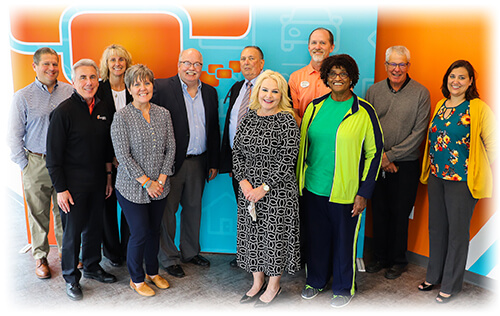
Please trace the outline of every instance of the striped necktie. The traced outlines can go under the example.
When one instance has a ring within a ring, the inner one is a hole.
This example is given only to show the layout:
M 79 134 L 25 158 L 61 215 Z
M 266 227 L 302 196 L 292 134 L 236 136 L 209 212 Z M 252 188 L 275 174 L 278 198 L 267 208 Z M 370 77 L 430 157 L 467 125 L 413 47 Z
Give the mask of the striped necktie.
M 238 127 L 241 121 L 244 116 L 248 111 L 249 107 L 249 103 L 252 85 L 252 83 L 250 81 L 246 83 L 247 87 L 247 89 L 243 97 L 238 113 L 237 125 L 236 126 Z

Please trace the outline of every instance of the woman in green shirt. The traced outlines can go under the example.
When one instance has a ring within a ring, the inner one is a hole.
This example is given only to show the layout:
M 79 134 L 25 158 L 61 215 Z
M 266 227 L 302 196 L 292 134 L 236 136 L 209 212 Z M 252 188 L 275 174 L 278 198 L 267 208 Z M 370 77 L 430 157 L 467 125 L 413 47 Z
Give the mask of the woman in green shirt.
M 383 143 L 381 128 L 375 111 L 369 103 L 357 97 L 352 90 L 359 78 L 358 68 L 353 58 L 345 54 L 331 56 L 324 60 L 320 71 L 322 80 L 331 89 L 331 93 L 312 101 L 305 111 L 301 125 L 301 139 L 297 170 L 300 193 L 303 197 L 305 238 L 307 271 L 307 281 L 302 293 L 303 299 L 311 299 L 321 292 L 333 275 L 331 307 L 342 307 L 349 303 L 355 293 L 355 252 L 357 235 L 362 213 L 372 193 L 380 166 Z

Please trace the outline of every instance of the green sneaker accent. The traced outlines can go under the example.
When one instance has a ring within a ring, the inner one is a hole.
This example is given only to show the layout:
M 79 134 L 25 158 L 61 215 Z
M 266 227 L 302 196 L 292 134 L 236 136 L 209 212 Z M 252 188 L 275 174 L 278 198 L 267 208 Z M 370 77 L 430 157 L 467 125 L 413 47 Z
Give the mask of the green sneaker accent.
M 311 286 L 306 284 L 303 290 L 302 289 L 301 297 L 304 299 L 311 299 L 317 296 L 323 289 L 318 289 L 314 288 Z

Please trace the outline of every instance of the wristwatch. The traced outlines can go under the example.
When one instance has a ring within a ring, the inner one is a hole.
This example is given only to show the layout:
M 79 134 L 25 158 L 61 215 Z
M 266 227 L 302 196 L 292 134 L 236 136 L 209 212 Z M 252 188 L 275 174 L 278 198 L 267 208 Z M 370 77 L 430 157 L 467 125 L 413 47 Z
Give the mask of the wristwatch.
M 164 186 L 164 183 L 160 180 L 158 180 L 158 183 L 162 186 Z
M 264 183 L 263 182 L 262 186 L 264 190 L 264 191 L 268 192 L 270 189 L 268 185 Z

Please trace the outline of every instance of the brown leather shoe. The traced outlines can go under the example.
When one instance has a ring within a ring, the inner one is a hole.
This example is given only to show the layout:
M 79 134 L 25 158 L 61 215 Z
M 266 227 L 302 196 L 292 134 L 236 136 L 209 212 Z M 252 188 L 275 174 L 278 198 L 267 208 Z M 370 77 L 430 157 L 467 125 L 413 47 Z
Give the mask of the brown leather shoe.
M 46 258 L 36 259 L 36 267 L 35 272 L 36 276 L 40 279 L 47 279 L 51 277 L 50 269 L 49 269 L 47 260 Z
M 155 294 L 154 290 L 150 287 L 144 282 L 137 286 L 135 284 L 131 279 L 130 281 L 130 287 L 139 294 L 143 296 L 154 296 Z
M 145 279 L 155 284 L 158 288 L 162 289 L 166 289 L 169 288 L 169 282 L 159 275 L 152 277 L 148 275 L 146 275 Z

